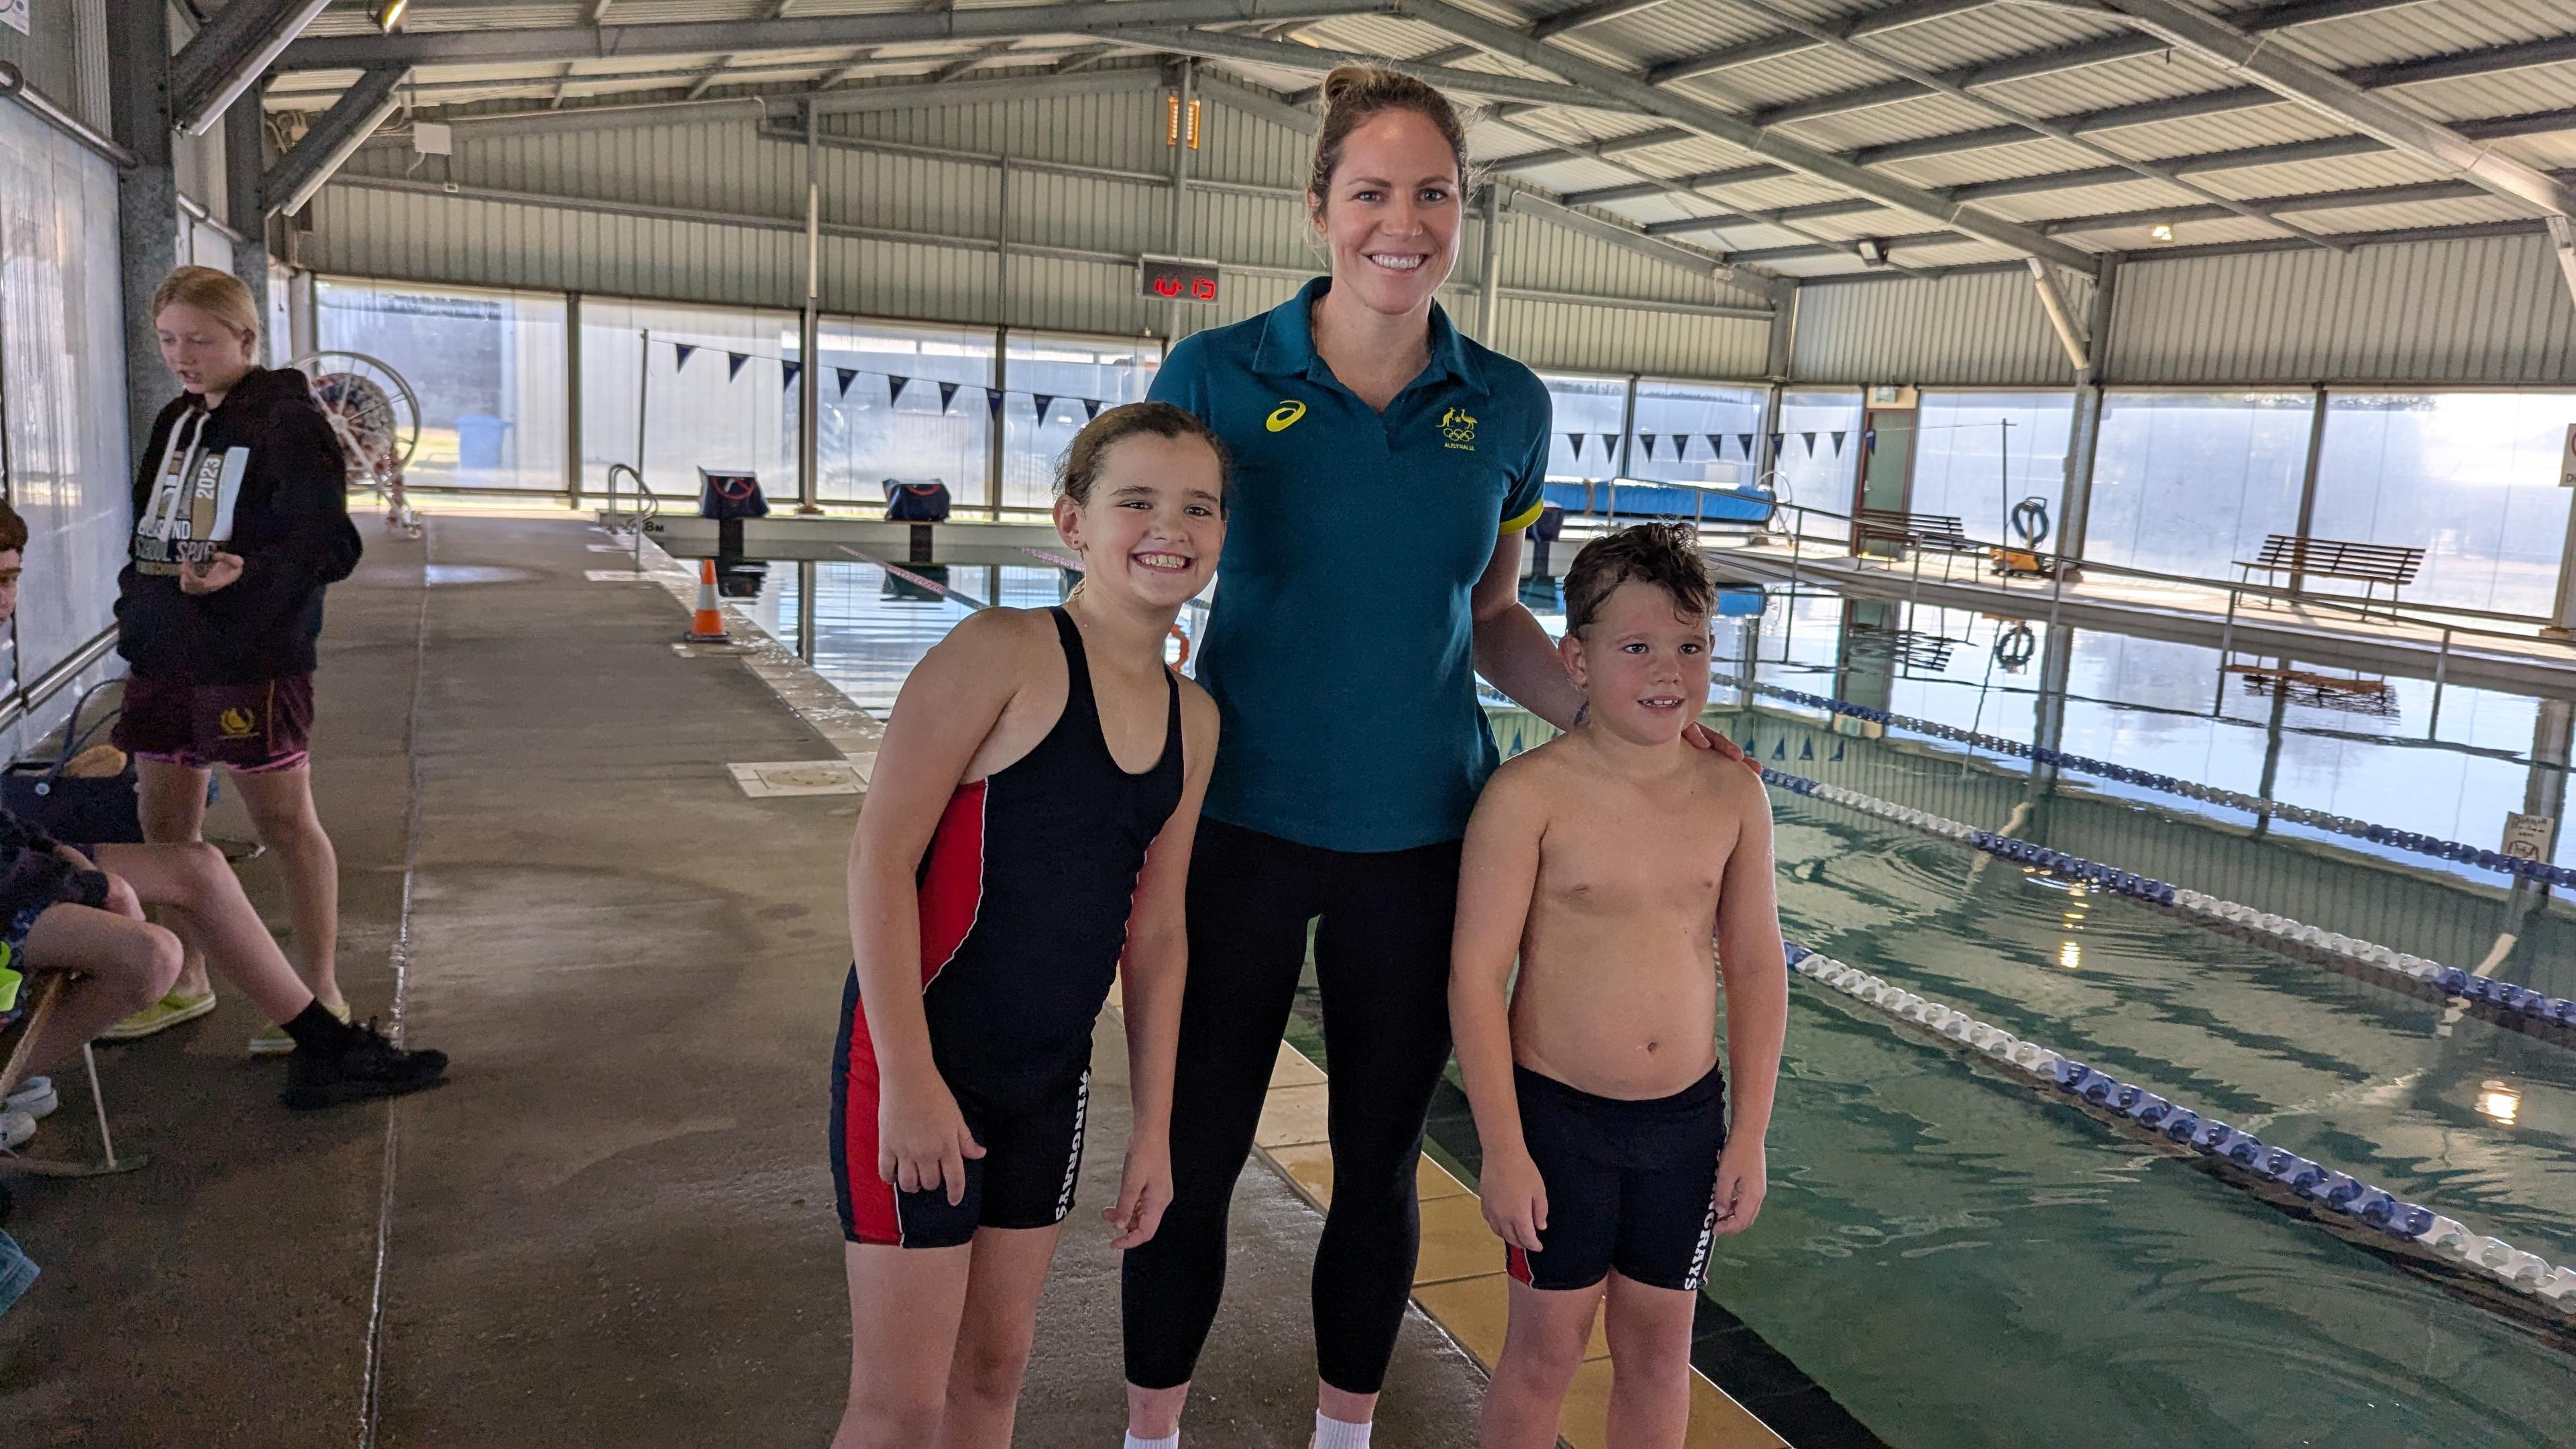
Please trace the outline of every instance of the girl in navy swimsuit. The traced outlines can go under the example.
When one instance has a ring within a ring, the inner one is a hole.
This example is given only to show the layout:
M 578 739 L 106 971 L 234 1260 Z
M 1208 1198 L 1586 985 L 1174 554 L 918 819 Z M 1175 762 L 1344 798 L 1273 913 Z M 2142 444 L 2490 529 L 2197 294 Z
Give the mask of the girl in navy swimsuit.
M 1210 579 L 1224 535 L 1225 450 L 1197 418 L 1163 403 L 1106 410 L 1076 438 L 1063 463 L 1054 520 L 1084 561 L 1085 579 L 1060 609 L 983 611 L 963 621 L 910 674 L 887 727 L 852 847 L 848 890 L 855 961 L 844 995 L 832 1082 L 832 1154 L 853 1315 L 852 1387 L 834 1448 L 1008 1443 L 1043 1280 L 1073 1195 L 1082 1148 L 1093 1021 L 1122 971 L 1133 1120 L 1117 1203 L 1105 1212 L 1122 1250 L 1151 1238 L 1172 1195 L 1168 1129 L 1186 953 L 1182 887 L 1218 728 L 1214 702 L 1163 664 L 1177 610 Z

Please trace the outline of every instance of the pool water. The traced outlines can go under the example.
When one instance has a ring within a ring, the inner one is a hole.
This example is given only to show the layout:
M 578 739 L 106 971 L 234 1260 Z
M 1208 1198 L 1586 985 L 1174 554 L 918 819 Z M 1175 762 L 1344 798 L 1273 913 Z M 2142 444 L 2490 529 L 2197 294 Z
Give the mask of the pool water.
M 1880 1015 L 1798 978 L 1770 1152 L 1770 1198 L 1753 1232 L 1719 1242 L 1707 1291 L 1713 1317 L 1749 1328 L 1875 1437 L 1905 1449 L 2012 1444 L 2469 1446 L 2567 1444 L 2576 1392 L 2576 1331 L 2508 1319 L 2421 1267 L 2298 1220 L 2196 1165 L 2100 1124 L 2017 1072 L 1895 1034 Z M 1775 793 L 1782 924 L 1789 938 L 2181 1101 L 2560 1263 L 2576 1262 L 2576 1051 L 2209 931 L 2183 915 L 2055 883 L 1955 844 L 1823 801 Z M 2092 630 L 2023 639 L 2011 623 L 1809 595 L 1719 634 L 1722 670 L 1750 659 L 1760 680 L 2025 740 L 2056 715 L 2066 750 L 2457 839 L 2486 840 L 2492 817 L 2562 789 L 2550 741 L 2564 707 L 2480 690 L 2393 679 L 2320 692 L 2251 694 L 2212 652 Z M 2567 917 L 2486 873 L 2152 792 L 2033 770 L 2028 761 L 1872 728 L 1846 734 L 1814 712 L 1736 694 L 1708 722 L 1776 766 L 2465 966 L 2514 934 L 2496 974 L 2561 995 L 2576 993 Z M 906 590 L 866 564 L 778 564 L 763 583 L 754 612 L 864 706 L 884 709 L 908 669 L 968 607 Z M 1055 603 L 1066 579 L 1053 567 L 955 569 L 954 588 L 1002 604 Z M 1771 1384 L 1719 1335 L 1704 1342 L 1701 1365 L 1755 1409 L 1806 1386 Z M 1447 1091 L 1432 1118 L 1432 1150 L 1472 1173 L 1478 1156 L 1461 1099 Z M 1488 701 L 1507 752 L 1553 733 L 1520 711 Z M 1291 1034 L 1310 1047 L 1317 1006 L 1309 993 Z

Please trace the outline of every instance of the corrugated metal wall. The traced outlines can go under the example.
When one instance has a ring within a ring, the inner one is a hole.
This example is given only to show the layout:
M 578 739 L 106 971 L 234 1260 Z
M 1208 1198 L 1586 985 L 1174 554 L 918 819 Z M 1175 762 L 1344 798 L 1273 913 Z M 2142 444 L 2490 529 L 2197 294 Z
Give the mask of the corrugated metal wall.
M 2075 372 L 2048 321 L 2028 272 L 2016 270 L 1806 286 L 1799 296 L 1792 374 L 1802 382 L 2072 386 Z M 2056 274 L 2069 309 L 2081 320 L 2092 303 L 2093 283 L 2060 270 Z
M 458 126 L 454 158 L 421 158 L 383 140 L 362 150 L 314 205 L 314 231 L 298 239 L 300 264 L 345 274 L 767 306 L 797 306 L 803 285 L 804 148 L 740 119 L 504 135 Z M 823 306 L 834 313 L 1135 336 L 1164 329 L 1166 305 L 1138 296 L 1134 266 L 1106 260 L 1171 251 L 1168 192 L 1160 182 L 1013 169 L 1008 185 L 1012 245 L 1101 254 L 1098 259 L 1012 253 L 1006 309 L 995 289 L 1001 172 L 989 163 L 824 146 L 820 162 L 826 223 L 951 238 L 947 243 L 828 236 L 823 244 Z M 1534 366 L 1736 380 L 1761 373 L 1767 324 L 1672 313 L 1667 304 L 1759 305 L 1762 299 L 1529 217 L 1506 220 L 1504 285 L 1649 303 L 1647 307 L 1581 306 L 1505 295 L 1497 328 L 1505 348 Z M 1307 137 L 1211 103 L 1192 176 L 1225 187 L 1192 190 L 1181 250 L 1229 266 L 1224 302 L 1184 308 L 1183 331 L 1239 320 L 1276 304 L 1323 264 L 1306 235 L 1299 201 Z M 1141 90 L 827 116 L 824 134 L 1163 175 L 1169 168 L 1163 93 Z M 1462 277 L 1441 299 L 1472 330 L 1478 224 L 1461 237 Z M 589 210 L 481 195 L 491 191 L 603 203 Z M 620 206 L 722 214 L 706 218 L 614 214 Z
M 2544 236 L 2528 235 L 2361 247 L 2343 255 L 2317 250 L 2135 263 L 2124 268 L 2115 291 L 2109 375 L 2118 382 L 2151 383 L 2364 381 L 2576 385 L 2576 308 Z

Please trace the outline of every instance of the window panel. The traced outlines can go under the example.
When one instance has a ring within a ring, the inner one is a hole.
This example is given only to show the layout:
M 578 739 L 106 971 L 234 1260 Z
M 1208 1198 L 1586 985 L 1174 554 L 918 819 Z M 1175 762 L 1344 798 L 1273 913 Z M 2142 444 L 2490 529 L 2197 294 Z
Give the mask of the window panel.
M 787 385 L 784 363 L 797 358 L 800 319 L 793 312 L 621 301 L 584 296 L 581 312 L 583 376 L 583 489 L 591 494 L 605 492 L 608 465 L 636 461 L 639 405 L 644 409 L 643 468 L 650 487 L 670 506 L 678 499 L 694 510 L 700 469 L 753 472 L 774 505 L 797 498 L 797 389 Z M 742 354 L 746 361 L 735 371 L 728 354 Z
M 2011 510 L 2030 498 L 2041 498 L 2047 510 L 2048 539 L 2060 534 L 2065 452 L 2072 420 L 2072 392 L 1924 392 L 1918 406 L 1910 511 L 1959 517 L 1968 536 L 1981 540 L 2019 541 L 2009 522 Z
M 2576 424 L 2576 393 L 2339 393 L 2329 397 L 2311 536 L 2426 548 L 2421 572 L 2402 598 L 2539 617 L 2550 612 L 2567 522 L 2569 495 L 2558 487 L 2559 461 L 2570 424 Z M 2361 585 L 2312 577 L 2306 586 L 2322 592 L 2361 592 Z
M 1108 407 L 1144 399 L 1161 361 L 1158 346 L 1146 341 L 1098 341 L 1013 332 L 1009 337 L 1006 372 L 1008 387 L 1003 413 L 1002 503 L 1006 508 L 1049 508 L 1058 460 L 1092 415 L 1086 399 Z M 1035 403 L 1039 394 L 1050 399 L 1042 417 Z
M 1641 379 L 1637 389 L 1634 443 L 1626 476 L 1655 480 L 1734 486 L 1754 482 L 1766 390 L 1757 386 L 1727 386 Z
M 2302 392 L 2216 393 L 2114 392 L 2105 395 L 2084 557 L 2097 562 L 2210 580 L 2233 580 L 2233 560 L 2254 557 L 2268 534 L 2294 532 L 2313 407 L 2313 394 Z
M 1551 398 L 1553 431 L 1547 471 L 1549 480 L 1576 481 L 1611 478 L 1617 474 L 1619 438 L 1625 421 L 1627 384 L 1624 379 L 1541 374 L 1541 379 Z M 1579 443 L 1568 435 L 1580 433 Z
M 1859 391 L 1786 391 L 1782 397 L 1780 424 L 1782 440 L 1772 482 L 1779 500 L 1846 516 L 1852 511 L 1859 466 L 1857 445 L 1862 421 L 1862 395 Z M 1848 541 L 1852 525 L 1834 519 L 1800 514 L 1797 527 L 1804 536 Z M 1844 432 L 1846 445 L 1838 456 L 1831 446 L 1831 433 Z M 1816 443 L 1811 450 L 1803 435 L 1814 432 Z
M 986 505 L 993 416 L 986 397 L 993 370 L 994 335 L 989 329 L 947 328 L 826 317 L 820 326 L 823 367 L 818 435 L 818 494 L 822 499 L 882 507 L 885 479 L 940 480 L 958 508 Z M 855 371 L 845 388 L 840 377 L 843 368 Z M 908 379 L 897 396 L 892 378 Z M 943 402 L 940 383 L 955 385 Z
M 420 406 L 420 442 L 405 476 L 411 486 L 559 491 L 564 487 L 565 301 L 561 295 L 324 278 L 316 281 L 317 347 L 359 353 L 382 361 L 408 383 Z

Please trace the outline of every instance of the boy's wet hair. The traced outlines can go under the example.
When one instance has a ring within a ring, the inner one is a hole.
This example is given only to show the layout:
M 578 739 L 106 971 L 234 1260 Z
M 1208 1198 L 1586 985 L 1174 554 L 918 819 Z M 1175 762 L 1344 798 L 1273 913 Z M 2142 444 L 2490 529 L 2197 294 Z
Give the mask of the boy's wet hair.
M 1215 455 L 1220 475 L 1220 504 L 1230 486 L 1231 458 L 1222 440 L 1195 415 L 1173 404 L 1150 401 L 1123 405 L 1104 410 L 1078 433 L 1060 462 L 1056 490 L 1079 505 L 1086 504 L 1112 446 L 1144 433 L 1171 439 L 1194 438 L 1204 443 Z
M 1715 590 L 1689 524 L 1657 522 L 1631 526 L 1596 539 L 1581 548 L 1564 580 L 1567 631 L 1578 634 L 1587 628 L 1603 603 L 1623 582 L 1640 581 L 1661 589 L 1673 600 L 1677 614 L 1705 619 L 1713 612 Z
M 0 502 L 0 552 L 17 551 L 23 553 L 29 541 L 29 529 L 22 517 L 8 503 Z

